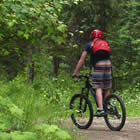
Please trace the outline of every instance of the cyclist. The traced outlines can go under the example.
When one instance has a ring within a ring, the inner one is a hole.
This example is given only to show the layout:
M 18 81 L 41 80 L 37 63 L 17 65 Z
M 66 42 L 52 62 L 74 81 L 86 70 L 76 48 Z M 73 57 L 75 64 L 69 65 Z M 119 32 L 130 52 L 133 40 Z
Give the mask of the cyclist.
M 94 41 L 90 41 L 85 47 L 81 55 L 80 59 L 77 64 L 73 74 L 73 77 L 78 77 L 78 73 L 81 67 L 82 66 L 87 55 L 88 54 L 90 54 L 90 64 L 94 67 L 93 76 L 93 88 L 94 88 L 96 92 L 96 96 L 98 107 L 96 114 L 98 116 L 104 116 L 105 114 L 103 107 L 103 96 L 102 94 L 104 89 L 105 97 L 106 98 L 110 93 L 110 89 L 112 86 L 112 66 L 110 56 L 110 54 L 106 51 L 101 50 L 94 54 L 93 51 L 92 46 L 92 42 Z M 103 32 L 100 30 L 96 29 L 91 32 L 91 36 L 92 40 L 97 40 L 97 41 L 102 39 L 103 37 Z

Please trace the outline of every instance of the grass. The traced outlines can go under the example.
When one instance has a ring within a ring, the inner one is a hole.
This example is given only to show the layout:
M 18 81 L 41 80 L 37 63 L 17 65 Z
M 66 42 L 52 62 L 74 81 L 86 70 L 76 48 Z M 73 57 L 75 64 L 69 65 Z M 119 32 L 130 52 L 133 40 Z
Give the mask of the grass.
M 135 99 L 137 100 L 132 99 L 130 100 L 129 101 L 125 103 L 126 107 L 126 112 L 127 110 L 126 114 L 127 112 L 127 117 L 132 117 L 130 118 L 135 117 L 140 117 L 140 99 Z
M 140 110 L 139 112 L 140 108 L 140 90 L 136 90 L 135 87 L 132 89 L 131 90 L 131 95 L 129 89 L 124 90 L 121 95 L 119 92 L 119 94 L 122 98 L 124 102 L 126 109 L 127 117 L 131 117 L 129 118 L 136 117 L 140 117 Z
M 53 124 L 59 127 L 68 132 L 71 136 L 75 137 L 75 136 L 72 134 L 76 132 L 77 138 L 76 138 L 77 140 L 79 136 L 77 128 L 72 130 L 67 127 L 63 127 L 62 123 L 59 123 L 63 121 L 61 120 L 69 119 L 70 114 L 69 107 L 69 103 L 71 98 L 74 93 L 78 93 L 80 92 L 80 88 L 83 83 L 81 82 L 76 82 L 68 76 L 66 74 L 65 77 L 60 75 L 58 78 L 54 78 L 50 79 L 46 78 L 40 80 L 36 80 L 32 85 L 28 85 L 26 84 L 26 80 L 21 76 L 17 77 L 12 81 L 4 82 L 6 81 L 0 81 L 0 96 L 8 101 L 9 100 L 9 104 L 11 104 L 10 106 L 6 106 L 8 107 L 10 111 L 16 112 L 17 114 L 20 113 L 19 109 L 21 109 L 24 113 L 21 120 L 15 120 L 14 118 L 14 123 L 9 123 L 9 124 L 13 124 L 15 125 L 9 127 L 10 131 L 14 131 L 14 129 L 16 129 L 24 131 L 30 131 L 34 132 L 34 126 L 38 124 L 47 124 L 51 125 Z M 129 89 L 127 89 L 122 92 L 118 93 L 122 98 L 125 104 L 127 113 L 127 117 L 140 117 L 140 93 L 138 89 L 137 92 L 133 89 L 135 94 L 130 94 Z M 16 105 L 19 108 L 14 108 L 14 110 L 13 111 L 13 106 L 12 104 Z M 0 129 L 3 128 L 3 131 L 5 131 L 5 127 L 4 127 L 0 127 Z M 1 116 L 7 115 L 1 112 Z M 7 118 L 13 121 L 11 116 L 11 118 Z M 5 112 L 7 111 L 4 105 Z M 6 120 L 4 120 L 6 125 L 7 124 Z M 133 93 L 132 89 L 131 88 L 131 93 Z M 11 115 L 11 113 L 7 114 Z

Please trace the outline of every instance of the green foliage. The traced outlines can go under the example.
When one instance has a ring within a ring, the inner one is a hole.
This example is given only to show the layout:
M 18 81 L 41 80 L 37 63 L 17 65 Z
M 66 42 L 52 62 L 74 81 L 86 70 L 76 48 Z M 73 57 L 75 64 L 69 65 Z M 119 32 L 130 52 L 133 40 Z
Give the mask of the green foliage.
M 8 129 L 13 129 L 14 127 L 16 128 L 20 128 L 22 126 L 23 120 L 23 114 L 24 112 L 14 104 L 13 104 L 9 98 L 3 98 L 1 95 L 0 97 L 0 111 L 1 109 L 0 118 L 0 129 L 6 131 Z
M 47 52 L 51 52 L 55 45 L 55 48 L 59 47 L 66 42 L 67 33 L 67 26 L 60 20 L 59 19 L 59 14 L 63 6 L 63 5 L 67 4 L 66 1 L 63 4 L 62 1 L 56 1 L 54 2 L 41 0 L 37 1 L 32 0 L 28 1 L 16 0 L 15 1 L 11 0 L 5 1 L 5 0 L 0 2 L 0 8 L 1 12 L 0 19 L 0 53 L 3 69 L 7 69 L 5 70 L 10 74 L 10 78 L 12 78 L 17 75 L 18 72 L 24 71 L 27 66 L 28 56 L 33 57 L 39 56 L 42 51 L 45 50 L 45 51 L 51 49 L 51 50 Z M 33 46 L 34 50 L 33 53 L 29 53 L 29 46 Z
M 53 33 L 55 30 L 57 33 L 57 27 L 61 26 L 62 29 L 61 32 L 65 31 L 65 27 L 62 22 L 59 22 L 57 14 L 53 2 L 46 2 L 42 0 L 38 1 L 24 1 L 20 0 L 16 1 L 8 0 L 7 2 L 3 1 L 1 4 L 2 15 L 0 16 L 3 18 L 3 22 L 7 22 L 7 26 L 5 26 L 9 31 L 13 32 L 18 29 L 18 30 L 15 35 L 26 40 L 28 40 L 33 43 L 36 43 L 36 39 L 41 35 L 45 33 L 47 32 L 45 31 L 51 31 L 47 33 L 50 35 L 52 29 Z M 48 37 L 51 38 L 51 36 Z
M 56 123 L 57 120 L 61 120 L 63 117 L 63 119 L 67 117 L 69 112 L 69 103 L 71 92 L 71 88 L 75 86 L 72 81 L 73 80 L 67 80 L 68 76 L 63 77 L 61 74 L 60 77 L 51 79 L 46 78 L 39 81 L 37 81 L 32 85 L 28 86 L 25 82 L 25 80 L 22 76 L 16 77 L 13 81 L 7 82 L 2 82 L 0 83 L 1 87 L 0 91 L 1 93 L 0 99 L 1 111 L 2 111 L 0 115 L 0 129 L 4 131 L 12 131 L 16 129 L 21 130 L 28 131 L 26 130 L 31 131 L 31 129 L 34 133 L 34 126 L 39 123 L 50 123 L 48 124 Z M 69 139 L 68 135 L 65 131 L 58 129 L 57 132 L 53 132 L 56 134 L 49 134 L 45 137 L 53 137 L 57 135 L 61 140 L 61 135 L 65 137 L 62 139 Z M 13 137 L 18 139 L 20 136 L 21 140 L 24 134 L 20 132 L 17 134 L 13 133 Z M 51 126 L 50 125 L 50 130 L 54 128 Z M 38 134 L 39 136 L 40 138 L 40 134 Z
M 10 133 L 11 140 L 37 140 L 37 137 L 35 133 L 29 132 L 25 132 L 15 131 Z
M 139 108 L 140 110 L 140 91 L 139 86 L 140 88 L 140 83 L 138 83 L 132 88 L 128 88 L 120 92 L 117 93 L 123 98 L 126 108 L 128 118 L 129 117 L 139 117 L 140 115 Z
M 37 132 L 37 134 L 41 136 L 40 138 L 41 140 L 46 139 L 50 140 L 54 139 L 61 140 L 72 140 L 72 137 L 68 134 L 69 133 L 57 127 L 59 126 L 56 125 L 51 125 L 43 124 L 41 125 L 37 125 L 35 128 L 35 129 Z
M 7 133 L 2 132 L 4 133 L 0 133 L 0 139 L 3 140 L 37 140 L 37 137 L 35 133 L 30 132 L 26 132 L 14 131 L 15 132 Z
M 9 134 L 4 132 L 0 132 L 0 139 L 3 140 L 10 140 L 11 139 Z
M 52 140 L 57 138 L 57 140 L 73 140 L 73 139 L 69 133 L 64 130 L 60 129 L 57 125 L 51 125 L 44 124 L 40 125 L 36 125 L 34 129 L 34 132 L 26 132 L 16 131 L 8 133 L 2 132 L 0 134 L 0 139 L 3 140 L 39 140 L 37 139 L 44 140 Z
M 39 138 L 45 140 L 42 138 L 50 139 L 50 140 L 55 138 L 62 139 L 72 139 L 72 136 L 67 131 L 67 129 L 61 129 L 62 125 L 60 122 L 61 120 L 63 123 L 63 120 L 69 118 L 70 113 L 69 106 L 69 102 L 71 98 L 74 93 L 79 93 L 84 81 L 75 81 L 67 75 L 62 73 L 56 78 L 43 78 L 40 80 L 35 81 L 33 85 L 26 85 L 24 77 L 20 76 L 9 82 L 0 82 L 1 89 L 0 90 L 1 95 L 0 98 L 0 129 L 5 132 L 10 132 L 9 134 L 3 133 L 0 134 L 0 139 L 9 139 L 9 137 L 14 139 L 31 139 L 35 140 Z M 139 93 L 140 93 L 139 87 L 139 83 L 133 88 L 129 88 L 121 92 L 117 92 L 123 99 L 127 109 L 127 117 L 137 117 L 140 115 L 138 111 L 139 111 L 140 103 Z M 18 131 L 14 132 L 15 128 Z M 132 112 L 132 108 L 136 108 L 133 110 Z

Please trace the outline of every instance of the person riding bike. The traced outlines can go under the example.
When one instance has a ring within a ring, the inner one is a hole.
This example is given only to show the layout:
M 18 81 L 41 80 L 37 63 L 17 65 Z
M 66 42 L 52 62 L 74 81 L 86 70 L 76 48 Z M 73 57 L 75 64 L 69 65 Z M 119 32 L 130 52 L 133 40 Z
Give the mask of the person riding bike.
M 110 50 L 109 51 L 105 50 L 106 48 L 109 49 L 108 43 L 105 41 L 104 40 L 105 44 L 99 42 L 104 41 L 102 40 L 103 36 L 103 32 L 100 30 L 96 29 L 91 32 L 91 36 L 93 41 L 89 42 L 85 47 L 77 64 L 72 76 L 74 77 L 78 77 L 78 74 L 80 69 L 84 62 L 87 55 L 88 54 L 90 54 L 90 63 L 94 69 L 93 74 L 93 88 L 95 89 L 96 93 L 96 98 L 98 106 L 98 108 L 96 114 L 98 116 L 104 116 L 105 114 L 103 107 L 103 90 L 105 94 L 104 95 L 105 99 L 109 94 L 110 96 L 110 90 L 112 87 L 112 67 L 110 55 Z M 105 49 L 99 49 L 100 47 L 98 46 L 103 46 Z M 98 50 L 96 53 L 95 50 Z M 100 44 L 102 45 L 99 45 Z

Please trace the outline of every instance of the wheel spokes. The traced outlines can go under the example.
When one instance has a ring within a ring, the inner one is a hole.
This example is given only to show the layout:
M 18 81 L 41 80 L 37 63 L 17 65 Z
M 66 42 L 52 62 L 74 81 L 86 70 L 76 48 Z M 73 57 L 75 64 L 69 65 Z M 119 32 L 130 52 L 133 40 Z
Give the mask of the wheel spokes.
M 125 120 L 125 109 L 123 104 L 121 100 L 118 96 L 114 95 L 111 95 L 113 96 L 109 96 L 111 97 L 107 99 L 105 107 L 106 113 L 107 115 L 105 116 L 105 120 L 108 126 L 111 130 L 119 130 L 123 127 Z
M 85 96 L 78 94 L 74 96 L 71 101 L 70 108 L 72 110 L 72 114 L 71 117 L 74 123 L 78 128 L 85 129 L 89 127 L 91 125 L 93 117 L 93 111 L 92 106 L 89 100 Z

